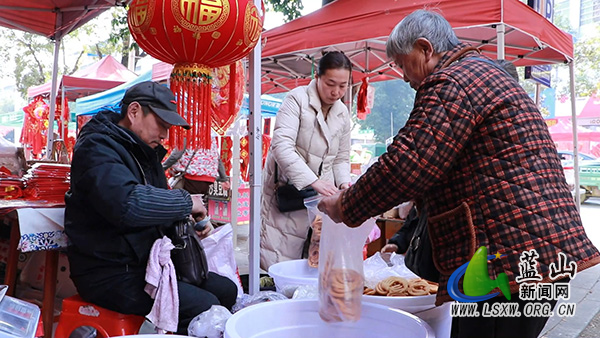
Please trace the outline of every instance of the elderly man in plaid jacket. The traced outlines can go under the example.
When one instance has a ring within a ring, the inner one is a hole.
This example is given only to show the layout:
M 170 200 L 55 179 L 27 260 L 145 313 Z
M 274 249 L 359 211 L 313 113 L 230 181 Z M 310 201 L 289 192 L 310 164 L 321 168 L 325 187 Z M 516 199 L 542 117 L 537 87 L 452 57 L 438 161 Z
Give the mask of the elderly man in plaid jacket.
M 559 264 L 559 253 L 580 271 L 600 263 L 600 254 L 587 237 L 566 181 L 556 149 L 540 112 L 518 82 L 475 48 L 459 42 L 448 22 L 440 14 L 420 9 L 406 17 L 394 28 L 387 42 L 387 54 L 404 73 L 404 79 L 417 91 L 414 107 L 406 124 L 398 133 L 384 155 L 351 187 L 334 196 L 324 198 L 318 206 L 334 220 L 353 227 L 403 202 L 413 199 L 423 199 L 429 214 L 428 228 L 432 245 L 435 265 L 441 273 L 437 304 L 452 300 L 447 291 L 448 280 L 452 273 L 471 259 L 478 248 L 484 245 L 490 254 L 498 253 L 504 257 L 488 262 L 489 275 L 493 280 L 503 271 L 508 277 L 512 302 L 519 303 L 521 315 L 526 301 L 519 298 L 520 256 L 534 249 L 537 253 L 538 283 L 568 282 L 570 278 L 552 278 L 551 264 Z M 453 318 L 452 337 L 538 337 L 548 317 L 521 317 L 473 317 Z M 501 295 L 486 301 L 489 305 L 508 301 Z M 552 308 L 557 300 L 545 300 Z

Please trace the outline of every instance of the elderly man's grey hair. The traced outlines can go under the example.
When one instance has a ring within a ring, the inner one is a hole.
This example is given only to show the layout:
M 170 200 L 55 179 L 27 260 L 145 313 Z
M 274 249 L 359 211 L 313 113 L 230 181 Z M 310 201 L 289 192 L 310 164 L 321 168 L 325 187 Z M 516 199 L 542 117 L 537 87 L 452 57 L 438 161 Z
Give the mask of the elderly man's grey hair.
M 414 44 L 418 38 L 426 38 L 432 45 L 435 53 L 438 53 L 450 50 L 460 43 L 447 20 L 439 14 L 428 10 L 417 10 L 407 16 L 395 26 L 388 39 L 386 45 L 386 52 L 388 57 L 392 59 L 398 55 L 406 55 L 410 53 Z

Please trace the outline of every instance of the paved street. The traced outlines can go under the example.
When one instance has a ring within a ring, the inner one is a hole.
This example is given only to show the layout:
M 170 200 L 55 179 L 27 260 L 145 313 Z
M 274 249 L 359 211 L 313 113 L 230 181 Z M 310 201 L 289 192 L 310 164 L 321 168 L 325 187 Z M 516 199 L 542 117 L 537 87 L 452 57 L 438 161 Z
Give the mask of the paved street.
M 575 316 L 569 318 L 553 317 L 548 320 L 547 324 L 542 333 L 541 338 L 595 338 L 600 336 L 598 330 L 600 327 L 600 264 L 577 274 L 577 275 L 571 283 L 571 298 L 568 302 L 576 302 L 577 304 Z M 600 247 L 600 225 L 598 220 L 600 219 L 600 199 L 593 198 L 583 204 L 581 208 L 581 215 L 584 226 L 588 236 L 597 247 Z

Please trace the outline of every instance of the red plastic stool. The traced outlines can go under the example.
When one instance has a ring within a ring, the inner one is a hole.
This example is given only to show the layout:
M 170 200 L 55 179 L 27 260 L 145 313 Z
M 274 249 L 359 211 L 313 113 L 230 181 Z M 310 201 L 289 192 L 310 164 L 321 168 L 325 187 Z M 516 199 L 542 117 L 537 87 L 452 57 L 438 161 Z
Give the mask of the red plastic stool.
M 95 328 L 99 336 L 108 337 L 137 334 L 145 318 L 141 316 L 133 315 L 127 315 L 106 309 L 84 301 L 78 294 L 77 295 L 64 299 L 62 305 L 62 311 L 55 332 L 55 338 L 68 338 L 73 331 L 78 327 L 87 326 Z

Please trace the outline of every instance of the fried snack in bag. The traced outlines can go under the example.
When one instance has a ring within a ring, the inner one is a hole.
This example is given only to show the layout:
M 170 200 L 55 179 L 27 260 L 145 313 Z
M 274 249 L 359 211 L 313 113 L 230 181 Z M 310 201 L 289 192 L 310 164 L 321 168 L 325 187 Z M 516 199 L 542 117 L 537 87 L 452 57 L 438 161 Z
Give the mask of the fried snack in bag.
M 308 265 L 312 267 L 318 267 L 319 259 L 319 247 L 321 235 L 322 219 L 320 215 L 316 215 L 311 225 L 312 229 L 313 229 L 309 245 L 308 254 Z
M 322 224 L 319 251 L 319 315 L 325 322 L 355 321 L 360 320 L 362 296 L 364 285 L 362 250 L 367 237 L 372 228 L 372 223 L 366 222 L 355 228 L 351 228 L 342 223 L 335 223 L 327 215 L 321 214 Z

